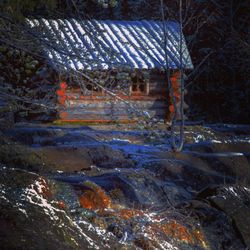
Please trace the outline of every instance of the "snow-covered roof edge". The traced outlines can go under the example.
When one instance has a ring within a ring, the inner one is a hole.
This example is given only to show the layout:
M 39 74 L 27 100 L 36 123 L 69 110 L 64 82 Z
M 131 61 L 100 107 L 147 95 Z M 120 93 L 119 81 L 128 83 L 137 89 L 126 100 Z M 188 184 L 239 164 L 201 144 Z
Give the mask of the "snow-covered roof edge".
M 166 43 L 164 40 L 164 23 L 159 21 L 149 21 L 145 20 L 139 21 L 94 20 L 58 19 L 42 19 L 27 19 L 30 28 L 39 36 L 45 51 L 46 56 L 50 59 L 53 66 L 58 67 L 62 67 L 65 69 L 84 70 L 120 68 L 145 69 L 162 69 L 166 67 L 173 69 L 193 69 L 193 65 L 190 56 L 184 37 L 177 22 L 169 21 L 165 23 L 167 39 L 167 50 L 164 49 Z M 167 63 L 166 60 L 166 52 L 167 54 Z

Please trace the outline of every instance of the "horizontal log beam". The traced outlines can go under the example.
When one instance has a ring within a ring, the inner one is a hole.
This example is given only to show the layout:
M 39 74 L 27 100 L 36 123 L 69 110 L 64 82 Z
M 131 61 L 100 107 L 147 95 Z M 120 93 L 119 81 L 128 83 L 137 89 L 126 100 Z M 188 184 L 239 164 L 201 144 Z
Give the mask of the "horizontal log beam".
M 123 109 L 128 108 L 128 104 L 119 101 L 114 103 L 104 100 L 97 102 L 94 100 L 69 100 L 67 101 L 66 101 L 64 106 L 62 106 L 58 109 L 73 109 L 78 108 L 85 109 L 112 109 L 110 108 L 119 109 Z M 158 109 L 156 108 L 162 109 L 167 108 L 167 103 L 168 102 L 159 100 L 149 101 L 136 101 L 132 100 L 131 99 L 130 104 L 136 107 L 144 109 Z
M 67 109 L 63 111 L 58 112 L 60 113 L 58 114 L 63 114 L 67 113 L 68 116 L 78 116 L 78 117 L 82 116 L 86 116 L 86 117 L 91 115 L 104 116 L 110 116 L 108 117 L 115 116 L 126 116 L 133 115 L 133 112 L 132 114 L 127 111 L 123 109 L 111 111 L 111 110 L 98 109 L 94 110 L 84 109 L 73 109 L 75 110 L 69 109 Z M 148 110 L 146 111 L 152 116 L 160 116 L 165 114 L 166 113 L 165 110 L 161 109 L 160 109 Z
M 115 98 L 113 97 L 102 95 L 104 96 L 98 95 L 88 96 L 77 94 L 70 93 L 66 93 L 66 100 L 85 100 L 102 101 L 106 101 L 115 100 Z M 162 95 L 158 94 L 159 95 L 149 96 L 143 96 L 137 95 L 133 96 L 123 95 L 117 95 L 117 97 L 127 101 L 128 100 L 148 101 L 161 100 L 166 100 L 166 94 L 165 97 L 162 93 Z
M 124 120 L 115 121 L 113 120 L 100 120 L 102 119 L 97 120 L 85 119 L 84 120 L 78 119 L 59 119 L 53 122 L 53 123 L 57 125 L 70 124 L 80 125 L 93 124 L 118 124 L 116 123 L 123 124 L 133 124 L 137 122 L 137 120 L 130 119 Z

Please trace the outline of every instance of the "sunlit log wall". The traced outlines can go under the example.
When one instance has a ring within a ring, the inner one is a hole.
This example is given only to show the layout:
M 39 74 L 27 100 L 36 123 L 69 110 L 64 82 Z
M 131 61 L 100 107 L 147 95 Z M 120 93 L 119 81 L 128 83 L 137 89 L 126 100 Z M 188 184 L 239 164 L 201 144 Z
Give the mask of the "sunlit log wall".
M 146 112 L 152 117 L 163 120 L 165 119 L 168 113 L 168 89 L 166 79 L 163 72 L 159 70 L 150 70 L 144 71 L 133 70 L 129 71 L 116 72 L 116 74 L 112 73 L 106 82 L 106 84 L 115 79 L 111 85 L 110 90 L 116 93 L 117 98 L 112 97 L 103 90 L 99 89 L 95 85 L 91 85 L 85 81 L 83 86 L 75 81 L 64 80 L 66 81 L 61 82 L 60 87 L 57 92 L 58 96 L 58 102 L 59 106 L 58 111 L 59 120 L 67 122 L 116 122 L 132 122 L 139 119 L 138 114 L 125 103 L 118 99 L 121 98 L 129 103 L 138 110 Z M 124 83 L 126 87 L 124 88 Z

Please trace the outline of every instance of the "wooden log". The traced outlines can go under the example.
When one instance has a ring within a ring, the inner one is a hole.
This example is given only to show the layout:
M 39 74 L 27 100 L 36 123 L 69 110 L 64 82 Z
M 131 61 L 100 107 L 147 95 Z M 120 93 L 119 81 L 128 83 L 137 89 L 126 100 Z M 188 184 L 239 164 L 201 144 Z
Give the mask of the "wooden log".
M 87 109 L 83 109 L 80 108 L 76 109 L 68 109 L 58 111 L 61 113 L 65 112 L 71 115 L 78 116 L 85 115 L 83 116 L 96 115 L 112 116 L 112 115 L 116 116 L 120 116 L 133 114 L 133 112 L 125 109 L 113 109 L 115 110 L 107 109 L 91 109 L 93 110 Z M 150 115 L 150 116 L 154 116 L 158 115 L 160 116 L 165 114 L 165 110 L 163 109 L 150 109 L 146 110 L 143 111 L 147 111 Z
M 117 98 L 118 98 L 121 98 L 124 100 L 131 100 L 146 101 L 153 100 L 151 101 L 158 100 L 163 100 L 167 98 L 162 93 L 164 92 L 160 92 L 156 95 L 134 95 L 136 96 L 130 95 L 117 95 L 116 99 L 115 97 L 110 97 L 109 95 L 97 96 L 95 95 L 91 96 L 81 95 L 73 93 L 66 93 L 66 99 L 69 100 L 85 100 L 102 101 L 106 101 L 115 100 L 120 101 Z
M 127 115 L 112 115 L 114 116 L 108 115 L 82 115 L 74 115 L 67 113 L 61 113 L 59 114 L 60 120 L 71 120 L 78 121 L 76 120 L 86 121 L 90 120 L 92 121 L 96 121 L 100 120 L 109 121 L 114 120 L 112 121 L 127 120 L 131 119 L 136 120 L 140 119 L 141 118 L 137 116 Z M 159 116 L 155 116 L 155 118 L 160 119 L 164 119 L 164 116 L 162 115 L 157 115 Z
M 121 109 L 129 107 L 128 104 L 127 104 L 123 102 L 118 102 L 112 103 L 107 101 L 103 101 L 95 102 L 97 101 L 77 100 L 68 100 L 63 108 L 86 108 L 90 109 L 94 108 L 106 108 L 108 109 L 113 107 L 118 109 L 121 108 Z M 152 107 L 157 108 L 163 108 L 167 106 L 167 103 L 164 101 L 157 100 L 153 101 L 131 101 L 129 102 L 131 105 L 145 109 L 152 108 Z
M 63 120 L 115 120 L 126 120 L 134 118 L 134 119 L 137 118 L 132 116 L 126 115 L 98 115 L 90 114 L 92 115 L 80 114 L 73 114 L 69 112 L 60 112 L 59 115 L 60 119 Z

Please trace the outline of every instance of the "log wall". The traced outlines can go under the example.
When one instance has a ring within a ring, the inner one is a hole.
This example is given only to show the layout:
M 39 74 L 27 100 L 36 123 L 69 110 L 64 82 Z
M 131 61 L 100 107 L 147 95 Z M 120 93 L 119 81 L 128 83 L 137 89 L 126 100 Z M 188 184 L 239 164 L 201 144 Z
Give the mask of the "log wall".
M 150 75 L 149 91 L 149 95 L 151 96 L 160 95 L 164 98 L 166 98 L 168 94 L 168 91 L 167 82 L 163 75 L 158 72 L 152 72 Z
M 122 122 L 129 122 L 136 121 L 139 117 L 126 103 L 104 94 L 102 95 L 82 95 L 80 89 L 66 89 L 63 97 L 59 95 L 59 120 L 67 122 L 111 122 L 115 121 Z M 150 76 L 148 96 L 144 94 L 140 95 L 136 94 L 136 95 L 125 96 L 119 95 L 118 96 L 127 102 L 128 101 L 134 107 L 139 110 L 148 112 L 149 115 L 158 119 L 165 119 L 168 110 L 167 99 L 167 83 L 165 83 L 162 75 L 151 72 Z M 62 91 L 58 91 L 62 96 Z

